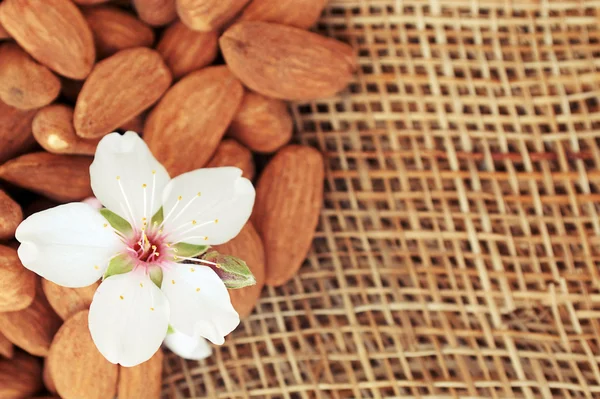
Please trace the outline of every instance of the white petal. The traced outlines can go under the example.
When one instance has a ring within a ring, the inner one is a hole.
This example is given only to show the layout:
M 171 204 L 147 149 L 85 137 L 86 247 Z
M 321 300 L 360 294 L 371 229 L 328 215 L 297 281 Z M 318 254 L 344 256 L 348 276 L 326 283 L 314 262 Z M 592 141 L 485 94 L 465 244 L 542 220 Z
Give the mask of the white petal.
M 224 243 L 235 237 L 247 221 L 251 213 L 255 197 L 255 190 L 250 181 L 245 178 L 241 177 L 242 170 L 232 167 L 200 169 L 183 174 L 175 178 L 167 185 L 163 194 L 163 210 L 165 217 L 165 224 L 164 231 L 169 234 L 169 239 L 174 242 L 182 241 L 187 243 L 216 245 Z
M 191 337 L 177 331 L 176 331 L 166 336 L 164 343 L 170 350 L 179 356 L 191 360 L 202 360 L 212 356 L 212 348 L 204 338 L 200 337 Z
M 162 289 L 169 301 L 171 309 L 171 315 L 170 324 L 177 330 L 189 336 L 199 335 L 218 345 L 224 344 L 224 337 L 236 328 L 239 323 L 239 316 L 232 306 L 229 294 L 224 284 L 210 267 L 185 264 L 171 264 L 168 269 L 164 271 Z
M 91 186 L 96 197 L 105 207 L 137 226 L 141 227 L 143 216 L 149 220 L 161 206 L 161 195 L 170 178 L 166 170 L 154 157 L 143 140 L 135 132 L 127 132 L 123 135 L 112 133 L 107 135 L 99 142 L 93 162 L 90 167 Z
M 84 287 L 90 285 L 101 277 L 108 264 L 109 260 L 124 247 L 122 243 L 102 215 L 90 205 L 82 203 L 69 203 L 34 214 L 30 216 L 20 224 L 16 232 L 16 239 L 21 242 L 18 253 L 23 265 L 41 276 L 57 284 L 68 287 Z
M 90 307 L 89 318 L 89 326 L 92 337 L 99 351 L 112 363 L 128 367 L 134 366 L 144 362 L 152 357 L 159 348 L 166 335 L 169 317 L 169 304 L 165 296 L 157 286 L 146 276 L 144 272 L 139 269 L 133 272 L 111 276 L 104 280 L 97 290 Z

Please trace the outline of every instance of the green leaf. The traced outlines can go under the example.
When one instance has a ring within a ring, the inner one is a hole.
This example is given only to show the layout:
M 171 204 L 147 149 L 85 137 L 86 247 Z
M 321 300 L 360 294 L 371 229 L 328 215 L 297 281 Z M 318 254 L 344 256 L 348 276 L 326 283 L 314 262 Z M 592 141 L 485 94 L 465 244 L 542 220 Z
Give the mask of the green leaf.
M 118 231 L 126 235 L 132 233 L 132 228 L 129 222 L 128 222 L 120 216 L 105 208 L 100 210 L 100 212 L 113 228 Z
M 167 335 L 175 333 L 175 331 L 173 327 L 169 324 L 168 327 L 167 331 Z
M 130 272 L 133 268 L 134 265 L 130 256 L 123 254 L 124 255 L 119 255 L 111 259 L 109 263 L 108 267 L 103 277 L 105 279 L 111 276 Z
M 162 283 L 163 279 L 163 272 L 161 268 L 157 266 L 153 267 L 151 267 L 149 271 L 149 277 L 158 288 L 161 288 Z
M 256 280 L 245 261 L 234 256 L 221 254 L 216 251 L 211 251 L 202 257 L 204 259 L 217 264 L 217 266 L 212 268 L 219 276 L 227 288 L 232 289 L 237 289 L 251 286 L 256 284 Z
M 159 225 L 163 222 L 164 218 L 163 212 L 163 208 L 161 207 L 155 214 L 151 219 L 151 223 L 154 225 L 155 224 Z
M 208 250 L 209 246 L 207 245 L 197 245 L 185 243 L 179 243 L 172 246 L 171 248 L 177 256 L 186 257 L 195 257 L 200 255 L 204 253 Z

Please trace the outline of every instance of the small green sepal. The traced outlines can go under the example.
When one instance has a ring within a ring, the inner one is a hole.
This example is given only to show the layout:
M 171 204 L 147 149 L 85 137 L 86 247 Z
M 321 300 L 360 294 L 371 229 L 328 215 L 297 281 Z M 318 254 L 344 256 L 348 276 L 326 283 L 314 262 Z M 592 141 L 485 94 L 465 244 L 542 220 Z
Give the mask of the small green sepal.
M 196 257 L 204 253 L 208 250 L 209 246 L 207 245 L 197 245 L 185 243 L 180 243 L 170 246 L 176 256 L 183 257 Z
M 163 208 L 161 207 L 154 215 L 151 220 L 152 225 L 159 225 L 163 222 L 164 218 L 163 212 Z
M 132 232 L 132 228 L 129 222 L 113 212 L 105 208 L 104 208 L 99 211 L 101 214 L 109 223 L 114 229 L 126 235 L 130 234 Z
M 167 331 L 167 335 L 175 333 L 175 331 L 173 327 L 169 324 L 168 327 Z
M 163 279 L 163 272 L 161 268 L 157 266 L 156 266 L 149 268 L 149 276 L 153 283 L 159 288 L 161 288 L 162 283 Z
M 105 279 L 114 275 L 122 274 L 127 273 L 133 270 L 134 265 L 130 256 L 123 254 L 124 255 L 119 255 L 111 259 L 109 263 L 108 267 L 103 277 Z

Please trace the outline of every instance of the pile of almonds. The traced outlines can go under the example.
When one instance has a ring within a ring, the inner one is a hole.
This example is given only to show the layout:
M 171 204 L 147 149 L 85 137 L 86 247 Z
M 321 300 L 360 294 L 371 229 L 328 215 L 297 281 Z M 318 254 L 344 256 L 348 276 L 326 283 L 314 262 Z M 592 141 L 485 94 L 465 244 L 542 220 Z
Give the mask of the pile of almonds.
M 307 100 L 334 95 L 347 85 L 357 64 L 350 46 L 305 30 L 317 21 L 327 0 L 105 0 L 8 0 L 0 3 L 0 399 L 15 399 L 35 397 L 83 399 L 94 398 L 159 398 L 161 389 L 162 351 L 140 366 L 126 369 L 107 362 L 94 347 L 87 325 L 87 312 L 97 284 L 81 289 L 64 288 L 37 277 L 21 265 L 16 252 L 15 229 L 25 216 L 64 202 L 79 201 L 92 195 L 88 170 L 99 139 L 113 131 L 133 130 L 141 134 L 158 160 L 165 165 L 172 177 L 201 167 L 238 166 L 249 179 L 255 179 L 254 153 L 273 154 L 256 182 L 257 196 L 253 216 L 237 238 L 217 250 L 246 260 L 259 284 L 231 292 L 233 304 L 243 318 L 248 316 L 257 302 L 264 284 L 278 287 L 291 279 L 302 264 L 314 236 L 323 194 L 324 165 L 322 155 L 313 148 L 289 144 L 294 126 L 284 100 Z

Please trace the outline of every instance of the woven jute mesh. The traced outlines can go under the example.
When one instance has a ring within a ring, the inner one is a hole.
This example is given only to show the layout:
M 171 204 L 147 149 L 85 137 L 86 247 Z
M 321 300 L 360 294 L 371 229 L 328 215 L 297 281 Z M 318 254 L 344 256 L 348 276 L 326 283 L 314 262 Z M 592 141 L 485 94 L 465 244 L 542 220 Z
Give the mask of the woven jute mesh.
M 313 247 L 297 277 L 281 288 L 266 288 L 254 312 L 210 359 L 198 363 L 167 355 L 164 382 L 164 398 L 558 398 L 600 398 L 600 191 L 600 1 L 576 0 L 447 0 L 332 0 L 315 30 L 351 44 L 359 56 L 360 69 L 347 91 L 334 98 L 292 105 L 299 142 L 319 148 L 326 160 L 325 199 Z

